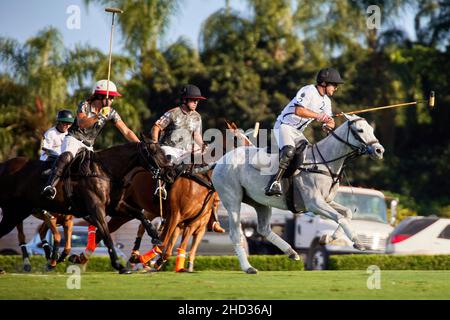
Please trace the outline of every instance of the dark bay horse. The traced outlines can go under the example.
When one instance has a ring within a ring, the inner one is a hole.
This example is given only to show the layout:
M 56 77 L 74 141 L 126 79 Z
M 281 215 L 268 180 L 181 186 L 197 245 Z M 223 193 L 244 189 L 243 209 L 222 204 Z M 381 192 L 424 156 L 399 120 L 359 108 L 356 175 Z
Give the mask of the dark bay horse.
M 93 161 L 91 162 L 89 175 L 71 175 L 71 183 L 66 183 L 67 179 L 62 179 L 57 186 L 58 193 L 54 200 L 45 199 L 40 194 L 46 178 L 42 176 L 44 167 L 43 162 L 30 160 L 23 157 L 19 157 L 8 160 L 0 164 L 0 206 L 3 212 L 3 217 L 0 223 L 0 238 L 7 234 L 17 225 L 30 215 L 33 209 L 37 208 L 83 218 L 98 228 L 99 233 L 108 248 L 112 266 L 121 273 L 130 272 L 119 262 L 105 218 L 106 214 L 116 214 L 116 207 L 122 197 L 124 176 L 136 167 L 142 167 L 153 170 L 161 169 L 162 174 L 166 175 L 166 168 L 168 163 L 162 151 L 158 145 L 141 142 L 139 143 L 129 143 L 113 147 L 94 153 Z M 138 219 L 143 220 L 143 216 L 135 215 Z

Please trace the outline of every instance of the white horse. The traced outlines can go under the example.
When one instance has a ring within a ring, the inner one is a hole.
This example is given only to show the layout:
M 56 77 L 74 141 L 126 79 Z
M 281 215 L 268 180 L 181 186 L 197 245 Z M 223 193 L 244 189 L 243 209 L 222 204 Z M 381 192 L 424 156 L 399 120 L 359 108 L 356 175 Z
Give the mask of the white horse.
M 352 217 L 351 210 L 333 201 L 339 184 L 339 178 L 346 160 L 360 155 L 367 154 L 374 159 L 383 159 L 384 147 L 379 143 L 374 134 L 373 129 L 366 120 L 357 116 L 345 116 L 347 121 L 336 129 L 328 136 L 316 144 L 308 146 L 304 152 L 305 156 L 303 163 L 296 171 L 293 178 L 294 190 L 294 199 L 297 208 L 302 208 L 333 220 L 337 223 L 338 227 L 332 237 L 321 238 L 322 243 L 327 243 L 345 234 L 354 244 L 356 249 L 365 250 L 363 246 L 350 227 L 350 221 Z M 292 259 L 300 260 L 296 251 L 285 241 L 271 230 L 270 221 L 272 211 L 271 207 L 287 209 L 285 194 L 280 197 L 270 197 L 265 195 L 265 189 L 272 175 L 263 175 L 254 160 L 256 155 L 260 158 L 263 153 L 266 158 L 271 157 L 262 150 L 254 147 L 240 147 L 227 153 L 217 163 L 212 174 L 212 181 L 229 216 L 230 230 L 230 236 L 242 270 L 247 273 L 254 274 L 258 271 L 250 265 L 245 251 L 242 245 L 243 236 L 241 231 L 240 216 L 241 201 L 254 207 L 257 213 L 257 231 L 269 241 L 279 248 Z M 275 154 L 272 158 L 279 155 Z

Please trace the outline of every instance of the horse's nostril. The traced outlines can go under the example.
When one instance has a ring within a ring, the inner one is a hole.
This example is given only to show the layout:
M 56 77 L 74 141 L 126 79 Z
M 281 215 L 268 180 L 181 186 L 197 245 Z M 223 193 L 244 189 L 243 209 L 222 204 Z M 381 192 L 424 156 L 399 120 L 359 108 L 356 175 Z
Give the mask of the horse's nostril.
M 377 154 L 378 152 L 379 154 L 383 152 L 383 150 L 379 148 L 378 148 L 375 150 Z

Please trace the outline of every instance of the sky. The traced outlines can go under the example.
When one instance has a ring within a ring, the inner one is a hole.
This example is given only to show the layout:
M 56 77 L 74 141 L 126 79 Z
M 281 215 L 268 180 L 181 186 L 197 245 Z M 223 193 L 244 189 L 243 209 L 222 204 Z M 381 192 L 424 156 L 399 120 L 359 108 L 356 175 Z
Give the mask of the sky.
M 0 36 L 14 38 L 23 43 L 29 38 L 36 35 L 38 31 L 50 25 L 55 26 L 62 34 L 66 48 L 73 48 L 77 43 L 88 44 L 103 50 L 107 53 L 109 49 L 109 41 L 111 26 L 111 14 L 106 13 L 103 7 L 96 5 L 86 6 L 83 0 L 0 0 Z M 186 36 L 196 48 L 198 45 L 198 36 L 202 22 L 210 15 L 224 6 L 226 0 L 182 0 L 180 10 L 172 19 L 171 26 L 163 40 L 163 44 L 169 44 L 177 40 L 179 36 Z M 120 53 L 123 49 L 120 34 L 116 28 L 114 35 L 113 53 Z M 71 29 L 66 24 L 72 21 L 74 10 L 72 6 L 76 6 L 80 9 L 79 29 L 72 22 Z M 235 10 L 244 11 L 248 8 L 243 0 L 231 0 L 230 4 Z
M 23 43 L 29 38 L 36 35 L 38 31 L 50 25 L 54 26 L 62 33 L 65 46 L 71 49 L 78 43 L 91 45 L 107 53 L 109 49 L 109 42 L 111 23 L 111 14 L 106 13 L 103 6 L 95 5 L 86 6 L 83 0 L 0 0 L 0 36 L 13 38 Z M 162 42 L 163 45 L 167 45 L 177 40 L 179 36 L 186 36 L 196 48 L 198 45 L 198 37 L 201 25 L 207 17 L 225 5 L 225 0 L 181 0 L 181 7 L 178 13 L 173 17 L 168 31 Z M 230 0 L 231 7 L 245 14 L 249 11 L 245 0 Z M 117 29 L 114 33 L 113 53 L 124 53 L 120 34 Z M 74 20 L 70 17 L 73 16 L 73 5 L 80 10 L 79 28 L 69 28 L 66 23 Z M 398 21 L 412 35 L 412 20 L 410 16 Z

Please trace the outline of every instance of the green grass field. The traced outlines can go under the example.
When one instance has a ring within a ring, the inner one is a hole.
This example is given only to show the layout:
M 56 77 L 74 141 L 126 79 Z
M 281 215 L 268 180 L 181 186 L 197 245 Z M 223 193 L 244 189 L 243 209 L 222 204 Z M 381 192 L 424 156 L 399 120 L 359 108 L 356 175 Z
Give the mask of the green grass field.
M 168 272 L 122 275 L 111 272 L 87 272 L 81 274 L 80 289 L 68 289 L 67 284 L 70 275 L 61 273 L 43 274 L 8 274 L 0 276 L 0 299 L 132 299 L 194 299 L 198 300 L 263 299 L 273 300 L 308 299 L 450 299 L 450 271 L 381 271 L 381 289 L 367 289 L 368 274 L 364 271 L 322 271 L 318 272 L 298 271 L 261 271 L 256 275 L 249 275 L 235 271 L 201 271 L 192 274 Z

